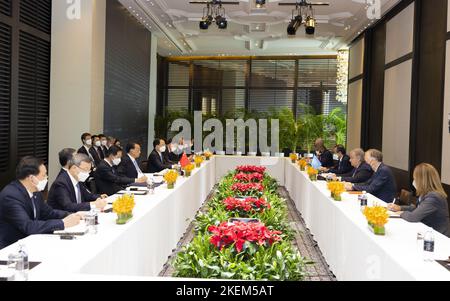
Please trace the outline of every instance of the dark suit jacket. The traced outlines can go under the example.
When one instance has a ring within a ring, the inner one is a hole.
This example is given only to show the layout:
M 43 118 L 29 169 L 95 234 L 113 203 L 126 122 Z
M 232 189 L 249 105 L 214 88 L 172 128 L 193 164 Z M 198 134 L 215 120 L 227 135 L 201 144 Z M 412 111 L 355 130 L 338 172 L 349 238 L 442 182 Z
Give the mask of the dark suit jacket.
M 167 160 L 163 155 L 162 161 L 161 158 L 156 150 L 153 150 L 149 156 L 148 163 L 147 172 L 150 173 L 156 173 L 161 171 L 165 169 L 170 169 L 172 165 Z
M 135 178 L 130 178 L 122 176 L 119 174 L 115 167 L 111 167 L 104 159 L 99 164 L 94 174 L 95 181 L 97 189 L 97 192 L 102 194 L 113 195 L 119 191 L 125 188 L 126 186 L 135 182 Z
M 334 162 L 332 153 L 328 150 L 325 150 L 318 158 L 322 165 L 322 167 L 331 168 L 334 166 Z
M 328 172 L 338 175 L 347 174 L 345 173 L 353 172 L 353 168 L 354 169 L 350 162 L 350 158 L 348 155 L 344 155 L 342 158 L 335 167 Z
M 373 195 L 387 203 L 392 203 L 397 193 L 396 182 L 391 169 L 382 163 L 377 170 L 366 184 L 360 184 L 354 185 L 354 189 L 358 191 L 365 191 Z
M 368 163 L 364 162 L 359 165 L 359 167 L 348 173 L 344 174 L 341 175 L 341 180 L 345 182 L 354 183 L 365 183 L 369 181 L 373 174 L 373 170 Z
M 69 175 L 65 170 L 61 170 L 55 181 L 52 185 L 49 191 L 48 200 L 48 205 L 55 209 L 67 211 L 67 212 L 90 211 L 90 203 L 96 200 L 101 196 L 93 194 L 86 188 L 85 184 L 80 182 L 81 199 L 81 203 L 77 204 L 75 189 L 73 185 Z
M 169 164 L 173 165 L 177 164 L 180 161 L 181 157 L 181 155 L 176 155 L 175 153 L 171 152 L 170 153 L 168 149 L 165 150 L 167 151 L 163 154 L 166 162 L 171 163 Z
M 89 150 L 90 153 L 94 160 L 96 166 L 98 166 L 103 159 L 102 160 L 101 156 L 94 147 L 91 147 Z
M 120 164 L 117 169 L 118 173 L 122 176 L 133 179 L 137 179 L 138 177 L 138 171 L 137 171 L 135 166 L 127 153 L 122 159 Z
M 25 187 L 18 181 L 14 181 L 6 186 L 0 194 L 0 249 L 16 242 L 30 235 L 41 234 L 50 234 L 57 230 L 64 230 L 64 224 L 62 220 L 70 213 L 53 209 L 45 203 L 41 193 L 34 193 L 33 198 L 36 210 L 36 217 L 34 216 L 33 203 Z

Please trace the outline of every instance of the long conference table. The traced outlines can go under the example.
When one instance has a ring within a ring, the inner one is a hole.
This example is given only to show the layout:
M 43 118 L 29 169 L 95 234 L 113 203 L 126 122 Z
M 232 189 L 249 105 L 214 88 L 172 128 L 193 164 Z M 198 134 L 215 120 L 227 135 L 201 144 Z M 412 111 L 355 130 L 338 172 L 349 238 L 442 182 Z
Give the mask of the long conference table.
M 30 261 L 42 263 L 30 271 L 29 280 L 163 280 L 168 279 L 157 277 L 198 211 L 207 199 L 216 183 L 231 170 L 240 165 L 259 165 L 267 167 L 268 173 L 277 179 L 281 186 L 285 186 L 319 247 L 331 270 L 339 280 L 403 280 L 450 280 L 450 272 L 436 262 L 424 262 L 416 240 L 418 231 L 423 231 L 425 227 L 422 223 L 413 224 L 400 219 L 391 219 L 386 227 L 386 236 L 375 236 L 369 229 L 360 209 L 357 196 L 344 193 L 342 202 L 336 202 L 332 200 L 324 182 L 311 182 L 306 174 L 286 158 L 258 157 L 215 156 L 193 172 L 191 177 L 178 179 L 175 189 L 168 191 L 165 184 L 155 189 L 155 193 L 144 196 L 136 196 L 136 206 L 133 219 L 121 226 L 115 224 L 116 214 L 100 214 L 99 219 L 98 234 L 82 236 L 75 240 L 60 240 L 59 236 L 51 235 L 33 235 L 24 240 L 29 253 Z M 450 239 L 434 231 L 436 250 L 436 259 L 448 259 L 450 252 Z M 0 251 L 0 260 L 7 260 L 8 255 L 17 249 L 17 243 Z M 371 195 L 368 203 L 384 203 Z

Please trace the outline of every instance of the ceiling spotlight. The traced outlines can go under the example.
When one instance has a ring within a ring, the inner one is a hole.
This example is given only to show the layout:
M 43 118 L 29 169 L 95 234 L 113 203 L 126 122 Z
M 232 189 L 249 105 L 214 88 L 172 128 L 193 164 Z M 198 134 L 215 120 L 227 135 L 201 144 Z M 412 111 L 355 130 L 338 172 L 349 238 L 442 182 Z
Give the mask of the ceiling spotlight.
M 315 33 L 316 21 L 313 17 L 309 16 L 308 16 L 306 20 L 305 26 L 305 30 L 307 35 L 314 35 Z
M 296 35 L 296 33 L 298 29 L 302 24 L 302 17 L 303 16 L 299 15 L 295 17 L 290 21 L 290 22 L 288 26 L 287 31 L 288 35 Z
M 216 17 L 216 23 L 219 29 L 226 29 L 227 27 L 227 21 L 225 17 L 219 15 L 217 16 Z
M 212 23 L 213 19 L 212 16 L 208 15 L 208 16 L 203 17 L 201 21 L 200 22 L 199 26 L 201 30 L 207 30 Z
M 255 0 L 256 8 L 263 8 L 265 5 L 266 4 L 266 0 Z

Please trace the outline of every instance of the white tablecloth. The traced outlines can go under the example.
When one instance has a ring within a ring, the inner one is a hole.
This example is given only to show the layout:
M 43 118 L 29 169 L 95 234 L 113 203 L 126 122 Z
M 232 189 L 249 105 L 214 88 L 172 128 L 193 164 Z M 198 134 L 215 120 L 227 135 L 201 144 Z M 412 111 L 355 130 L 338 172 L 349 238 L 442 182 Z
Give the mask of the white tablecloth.
M 435 262 L 425 262 L 417 246 L 417 232 L 424 230 L 424 225 L 420 223 L 415 224 L 409 223 L 401 219 L 391 219 L 386 226 L 386 236 L 376 236 L 369 230 L 366 219 L 361 213 L 357 196 L 344 193 L 342 202 L 333 201 L 326 186 L 326 182 L 311 182 L 305 172 L 301 172 L 298 167 L 285 159 L 286 181 L 286 187 L 295 203 L 296 207 L 302 214 L 307 226 L 317 242 L 330 268 L 339 280 L 450 280 L 450 272 Z M 448 259 L 450 252 L 450 239 L 434 231 L 436 252 L 436 259 Z M 370 195 L 369 202 L 384 203 Z

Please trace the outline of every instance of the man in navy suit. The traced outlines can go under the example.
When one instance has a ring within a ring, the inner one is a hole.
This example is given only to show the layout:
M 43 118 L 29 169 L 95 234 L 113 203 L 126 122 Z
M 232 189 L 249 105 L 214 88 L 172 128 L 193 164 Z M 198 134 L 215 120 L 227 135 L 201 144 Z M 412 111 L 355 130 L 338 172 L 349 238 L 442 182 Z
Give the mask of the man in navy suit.
M 391 170 L 389 167 L 383 164 L 383 156 L 381 152 L 372 148 L 371 150 L 367 151 L 365 155 L 365 160 L 371 167 L 374 173 L 370 180 L 366 183 L 362 184 L 346 184 L 346 188 L 349 190 L 361 191 L 365 191 L 371 194 L 387 203 L 392 203 L 397 193 L 397 189 L 395 179 Z
M 369 164 L 365 163 L 365 152 L 361 149 L 355 149 L 350 152 L 350 163 L 354 168 L 352 171 L 345 174 L 341 174 L 338 176 L 335 174 L 333 178 L 340 181 L 358 184 L 359 183 L 365 183 L 369 181 L 373 174 L 373 171 Z
M 50 189 L 48 199 L 48 203 L 52 208 L 69 212 L 89 211 L 94 208 L 101 210 L 103 210 L 106 205 L 106 201 L 104 199 L 108 196 L 104 195 L 100 196 L 101 195 L 92 194 L 87 188 L 84 183 L 89 176 L 92 162 L 89 157 L 84 154 L 75 154 L 69 161 L 67 168 L 62 169 Z
M 144 176 L 143 172 L 139 166 L 137 159 L 139 159 L 141 155 L 141 146 L 137 143 L 133 142 L 129 142 L 126 146 L 126 153 L 123 157 L 119 166 L 118 167 L 118 171 L 120 175 L 125 176 L 129 178 L 139 178 Z
M 97 186 L 97 190 L 101 193 L 109 195 L 113 195 L 123 189 L 127 186 L 134 183 L 146 183 L 148 179 L 144 176 L 137 178 L 130 178 L 119 174 L 116 168 L 120 165 L 123 152 L 121 148 L 116 146 L 113 146 L 108 149 L 106 158 L 100 162 L 95 172 L 95 181 Z
M 166 145 L 164 140 L 162 139 L 156 139 L 153 143 L 154 149 L 150 155 L 149 156 L 147 170 L 148 173 L 157 173 L 162 171 L 165 169 L 170 169 L 175 165 L 168 161 L 164 154 L 166 151 Z
M 333 159 L 338 162 L 335 166 L 335 167 L 330 169 L 323 167 L 322 166 L 321 171 L 332 173 L 338 175 L 347 174 L 345 173 L 353 172 L 353 167 L 350 162 L 350 157 L 347 155 L 345 147 L 342 145 L 336 145 L 334 148 L 334 152 L 335 154 Z
M 19 163 L 16 170 L 16 180 L 12 182 L 4 188 L 0 194 L 0 249 L 16 242 L 30 235 L 43 234 L 50 234 L 57 230 L 63 230 L 68 227 L 72 227 L 78 225 L 83 215 L 79 213 L 70 215 L 67 211 L 54 210 L 44 202 L 43 197 L 41 193 L 45 188 L 47 184 L 47 171 L 45 166 L 41 160 L 31 157 L 25 157 Z

